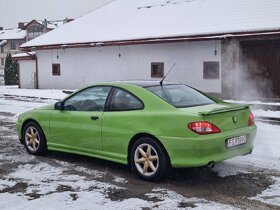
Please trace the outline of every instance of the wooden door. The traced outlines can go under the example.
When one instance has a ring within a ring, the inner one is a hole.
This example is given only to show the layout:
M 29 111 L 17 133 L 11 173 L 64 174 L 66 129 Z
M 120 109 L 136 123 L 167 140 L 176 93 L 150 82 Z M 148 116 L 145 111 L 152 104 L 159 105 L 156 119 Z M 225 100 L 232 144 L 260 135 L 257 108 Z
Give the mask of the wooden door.
M 280 97 L 280 40 L 268 40 L 266 41 L 254 41 L 246 42 L 242 43 L 242 69 L 243 73 L 239 76 L 245 77 L 245 79 L 252 83 L 252 88 L 256 89 L 254 96 L 265 97 L 265 98 L 274 97 Z M 241 86 L 240 92 L 244 91 Z

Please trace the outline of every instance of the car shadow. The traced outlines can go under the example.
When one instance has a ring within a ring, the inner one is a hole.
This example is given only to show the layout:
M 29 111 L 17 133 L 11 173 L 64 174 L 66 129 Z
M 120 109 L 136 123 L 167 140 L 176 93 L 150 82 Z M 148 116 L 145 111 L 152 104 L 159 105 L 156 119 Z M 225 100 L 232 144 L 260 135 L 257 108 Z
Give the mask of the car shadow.
M 223 202 L 225 198 L 224 203 L 234 202 L 238 198 L 242 202 L 248 202 L 248 197 L 253 197 L 262 192 L 275 182 L 268 176 L 264 173 L 241 173 L 224 177 L 220 177 L 217 172 L 208 167 L 187 168 L 181 169 L 172 169 L 166 179 L 160 182 L 149 182 L 142 180 L 133 173 L 132 172 L 129 166 L 91 157 L 60 152 L 51 151 L 45 157 L 37 157 L 51 164 L 58 162 L 64 162 L 73 166 L 72 170 L 67 167 L 67 173 L 74 174 L 80 173 L 75 168 L 78 166 L 82 167 L 86 170 L 94 170 L 104 174 L 100 177 L 94 177 L 88 176 L 87 178 L 117 185 L 126 189 L 123 189 L 108 191 L 109 198 L 113 200 L 123 200 L 131 197 L 132 196 L 146 200 L 150 198 L 145 195 L 153 191 L 155 189 L 164 189 L 173 191 L 187 197 L 197 197 L 219 202 Z M 115 182 L 116 177 L 120 177 L 121 181 Z

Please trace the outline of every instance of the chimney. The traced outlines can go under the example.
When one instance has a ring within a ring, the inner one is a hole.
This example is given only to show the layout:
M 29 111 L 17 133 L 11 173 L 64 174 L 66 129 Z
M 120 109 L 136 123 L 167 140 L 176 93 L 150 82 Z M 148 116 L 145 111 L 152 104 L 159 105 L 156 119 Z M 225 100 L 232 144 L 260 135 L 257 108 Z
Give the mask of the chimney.
M 64 24 L 68 22 L 68 18 L 67 17 L 63 20 L 63 24 Z
M 4 30 L 3 29 L 3 27 L 0 27 L 0 31 Z
M 48 26 L 47 21 L 47 19 L 44 19 L 43 23 L 44 27 L 44 32 L 47 32 L 48 27 L 46 26 Z
M 19 29 L 23 29 L 24 27 L 24 23 L 22 22 L 18 22 L 18 27 Z
M 70 19 L 66 17 L 63 21 L 63 24 L 73 21 L 75 19 Z

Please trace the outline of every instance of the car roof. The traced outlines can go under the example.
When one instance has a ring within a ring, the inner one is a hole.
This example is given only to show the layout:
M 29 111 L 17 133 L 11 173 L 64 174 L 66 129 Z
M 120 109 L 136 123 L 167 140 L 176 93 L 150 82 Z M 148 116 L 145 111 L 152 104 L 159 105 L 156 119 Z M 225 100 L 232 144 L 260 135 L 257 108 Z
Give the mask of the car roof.
M 112 83 L 117 83 L 130 84 L 139 86 L 144 88 L 154 86 L 159 86 L 160 84 L 160 80 L 125 80 L 123 81 L 115 81 Z M 171 82 L 167 81 L 163 81 L 163 85 L 177 85 L 180 83 Z

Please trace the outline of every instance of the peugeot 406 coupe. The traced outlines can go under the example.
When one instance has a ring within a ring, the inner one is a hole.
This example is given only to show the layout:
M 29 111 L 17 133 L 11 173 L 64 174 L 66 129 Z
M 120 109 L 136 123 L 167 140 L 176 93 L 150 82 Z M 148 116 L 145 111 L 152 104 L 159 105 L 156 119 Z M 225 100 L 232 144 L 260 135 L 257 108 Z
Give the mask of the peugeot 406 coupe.
M 250 154 L 253 148 L 253 142 L 256 132 L 256 127 L 253 116 L 248 105 L 236 105 L 228 103 L 186 85 L 168 82 L 161 84 L 157 81 L 121 81 L 115 82 L 101 83 L 79 90 L 57 103 L 32 110 L 20 115 L 17 122 L 18 133 L 20 141 L 25 147 L 29 153 L 36 155 L 42 155 L 48 150 L 60 151 L 95 157 L 130 165 L 132 169 L 137 175 L 146 180 L 160 180 L 165 177 L 171 167 L 178 168 L 204 166 L 222 161 L 236 156 Z

